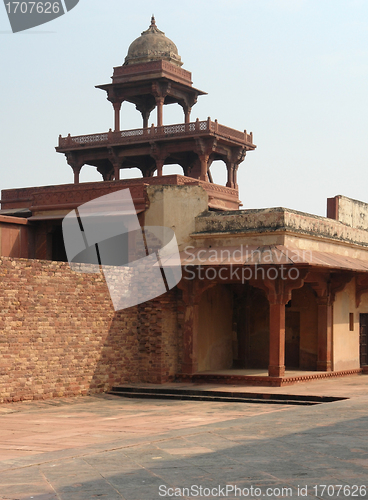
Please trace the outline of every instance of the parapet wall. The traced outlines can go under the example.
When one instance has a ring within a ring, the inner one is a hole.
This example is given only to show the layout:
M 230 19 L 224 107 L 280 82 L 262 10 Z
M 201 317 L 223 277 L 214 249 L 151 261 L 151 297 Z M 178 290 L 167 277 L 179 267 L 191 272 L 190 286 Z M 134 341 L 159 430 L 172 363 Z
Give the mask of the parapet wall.
M 327 217 L 334 219 L 350 227 L 364 230 L 368 230 L 368 204 L 360 201 L 348 198 L 344 196 L 339 195 L 332 198 L 328 198 L 327 203 Z
M 106 391 L 116 384 L 139 382 L 163 382 L 173 377 L 178 368 L 177 364 L 180 339 L 177 337 L 176 292 L 172 291 L 165 295 L 164 301 L 159 298 L 119 312 L 114 312 L 103 274 L 83 274 L 72 271 L 67 263 L 8 258 L 2 257 L 0 263 L 0 402 L 17 401 L 25 399 L 42 399 L 59 396 L 68 396 Z
M 201 237 L 210 236 L 212 232 L 214 237 L 227 235 L 232 236 L 246 236 L 250 234 L 281 234 L 286 232 L 301 236 L 327 239 L 332 241 L 358 245 L 368 247 L 368 232 L 361 227 L 353 227 L 339 221 L 328 218 L 305 213 L 281 207 L 264 209 L 253 209 L 229 212 L 204 212 L 196 217 L 194 235 L 197 239 Z M 367 206 L 367 229 L 368 227 L 368 205 L 362 204 Z

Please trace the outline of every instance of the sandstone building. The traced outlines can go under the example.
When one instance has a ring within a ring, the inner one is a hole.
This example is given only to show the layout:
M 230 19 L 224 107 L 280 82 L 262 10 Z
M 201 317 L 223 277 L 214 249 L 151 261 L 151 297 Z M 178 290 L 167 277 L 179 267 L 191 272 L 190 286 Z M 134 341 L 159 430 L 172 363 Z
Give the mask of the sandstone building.
M 124 65 L 115 68 L 111 83 L 99 86 L 113 105 L 115 126 L 107 132 L 92 135 L 59 137 L 58 152 L 64 154 L 74 174 L 74 184 L 3 190 L 1 197 L 0 226 L 0 357 L 0 401 L 77 394 L 106 390 L 115 385 L 133 382 L 164 382 L 170 380 L 221 380 L 225 382 L 279 385 L 309 379 L 362 372 L 367 363 L 368 295 L 368 205 L 340 196 L 328 200 L 326 218 L 282 208 L 241 211 L 236 173 L 247 153 L 255 149 L 252 133 L 235 130 L 211 120 L 191 120 L 192 108 L 203 92 L 193 87 L 190 73 L 184 69 L 175 44 L 160 31 L 152 17 L 151 26 L 130 46 Z M 122 311 L 114 312 L 103 275 L 80 274 L 71 270 L 66 258 L 61 225 L 66 214 L 87 201 L 129 187 L 141 225 L 174 228 L 182 258 L 183 278 L 176 288 L 157 298 Z M 133 103 L 142 116 L 142 128 L 122 131 L 120 127 L 121 104 L 125 101 Z M 182 106 L 184 118 L 181 124 L 164 125 L 164 108 L 170 104 Z M 227 171 L 226 187 L 212 183 L 211 163 L 221 159 Z M 81 168 L 96 168 L 103 178 L 101 182 L 79 183 Z M 181 165 L 184 175 L 163 175 L 163 167 L 169 164 Z M 124 180 L 124 170 L 133 167 L 140 168 L 143 177 Z M 149 125 L 153 110 L 157 113 L 156 125 Z

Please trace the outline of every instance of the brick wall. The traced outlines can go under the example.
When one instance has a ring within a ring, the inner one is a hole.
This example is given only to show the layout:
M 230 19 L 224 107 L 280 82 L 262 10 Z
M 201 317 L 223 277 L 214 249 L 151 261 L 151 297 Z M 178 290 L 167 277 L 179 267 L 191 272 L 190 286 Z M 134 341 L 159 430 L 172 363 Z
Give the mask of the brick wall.
M 148 382 L 161 383 L 173 380 L 178 372 L 179 346 L 179 338 L 177 304 L 177 290 L 174 289 L 169 292 L 155 299 L 139 305 L 139 318 L 138 329 L 140 380 L 143 382 Z
M 9 258 L 2 257 L 0 261 L 0 402 L 36 399 L 101 392 L 107 390 L 113 385 L 132 382 L 162 382 L 174 377 L 177 367 L 177 345 L 180 340 L 177 336 L 176 305 L 176 290 L 172 291 L 162 297 L 122 311 L 114 312 L 103 275 L 77 273 L 72 271 L 67 263 Z

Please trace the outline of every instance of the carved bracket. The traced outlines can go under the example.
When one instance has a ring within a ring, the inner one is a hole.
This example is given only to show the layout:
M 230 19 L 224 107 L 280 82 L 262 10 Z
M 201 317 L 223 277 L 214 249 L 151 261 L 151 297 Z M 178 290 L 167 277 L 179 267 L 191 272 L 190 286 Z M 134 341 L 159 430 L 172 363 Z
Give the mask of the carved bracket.
M 332 303 L 333 302 L 334 302 L 336 297 L 336 293 L 340 291 L 345 290 L 344 289 L 348 283 L 350 283 L 354 276 L 354 274 L 350 272 L 345 272 L 347 273 L 331 274 L 330 284 L 331 296 Z
M 284 279 L 280 278 L 274 279 L 265 278 L 263 284 L 264 282 L 264 290 L 265 290 L 270 304 L 287 304 L 291 299 L 292 290 L 301 288 L 304 284 L 306 278 L 309 272 L 309 269 L 299 269 L 299 276 L 295 279 Z
M 356 281 L 356 307 L 358 308 L 360 305 L 361 301 L 361 297 L 363 293 L 367 293 L 368 291 L 368 276 L 366 275 L 358 275 Z

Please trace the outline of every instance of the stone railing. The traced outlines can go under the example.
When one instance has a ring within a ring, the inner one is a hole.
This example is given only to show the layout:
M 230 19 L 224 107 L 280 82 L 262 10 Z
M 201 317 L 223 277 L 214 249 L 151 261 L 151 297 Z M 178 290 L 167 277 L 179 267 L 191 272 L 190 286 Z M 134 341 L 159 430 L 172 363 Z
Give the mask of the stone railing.
M 196 122 L 168 125 L 157 127 L 153 126 L 146 128 L 127 130 L 116 132 L 110 131 L 107 133 L 103 133 L 73 137 L 69 135 L 64 138 L 59 135 L 59 149 L 73 149 L 88 146 L 102 146 L 108 144 L 125 144 L 133 142 L 141 142 L 174 137 L 179 139 L 180 137 L 202 135 L 208 133 L 213 134 L 221 138 L 225 138 L 239 143 L 254 148 L 252 133 L 242 132 L 219 124 L 217 120 L 213 121 L 209 118 L 205 121 L 199 121 L 197 118 Z

